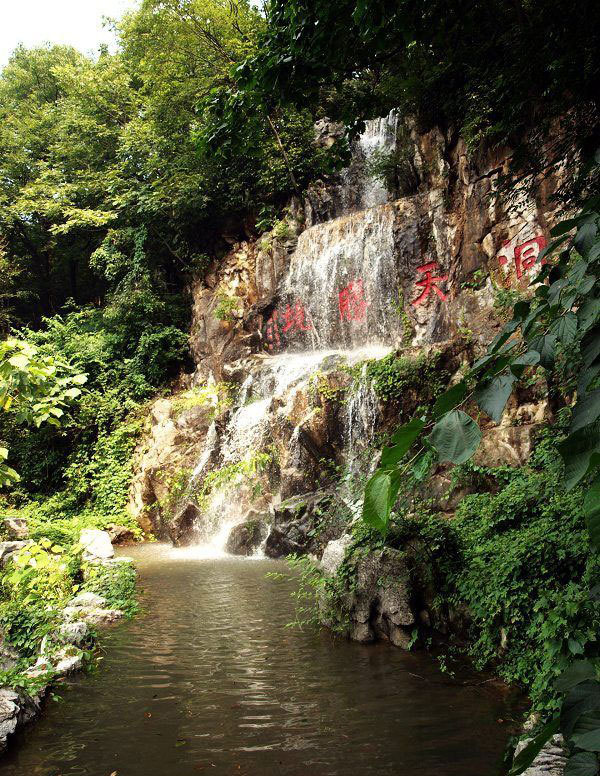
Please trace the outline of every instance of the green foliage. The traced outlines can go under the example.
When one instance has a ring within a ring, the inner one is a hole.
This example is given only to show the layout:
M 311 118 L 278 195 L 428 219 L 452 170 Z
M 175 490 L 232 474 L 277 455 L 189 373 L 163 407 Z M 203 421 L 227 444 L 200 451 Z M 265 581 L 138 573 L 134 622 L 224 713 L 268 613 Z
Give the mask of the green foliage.
M 595 649 L 600 617 L 600 606 L 590 598 L 589 589 L 600 569 L 599 559 L 591 553 L 583 514 L 583 496 L 579 488 L 567 494 L 561 484 L 563 465 L 556 449 L 556 436 L 549 429 L 538 441 L 528 466 L 511 472 L 500 472 L 501 489 L 467 496 L 462 500 L 453 523 L 461 549 L 460 571 L 450 577 L 454 592 L 451 597 L 456 605 L 466 604 L 473 621 L 470 652 L 480 667 L 500 659 L 498 670 L 502 678 L 526 686 L 535 706 L 557 708 L 557 694 L 552 689 L 553 681 L 575 657 L 591 646 Z M 488 470 L 488 487 L 495 482 L 495 470 Z
M 234 393 L 236 387 L 230 383 L 221 382 L 219 383 L 210 383 L 190 389 L 177 395 L 172 404 L 175 415 L 178 415 L 195 407 L 208 408 L 210 411 L 210 417 L 213 418 L 218 416 L 232 405 Z
M 216 319 L 224 321 L 231 321 L 235 320 L 233 313 L 239 309 L 239 301 L 237 297 L 232 297 L 222 292 L 217 298 L 217 305 L 214 311 L 214 315 Z
M 204 479 L 200 487 L 194 494 L 200 508 L 206 508 L 211 494 L 232 484 L 246 481 L 251 484 L 255 495 L 260 494 L 261 486 L 258 476 L 273 462 L 275 451 L 258 451 L 249 454 L 241 460 L 226 464 L 217 469 L 211 471 Z
M 45 690 L 54 677 L 54 673 L 51 669 L 32 676 L 17 667 L 12 669 L 0 671 L 0 685 L 4 688 L 8 688 L 32 698 L 35 697 Z
M 47 319 L 43 329 L 24 332 L 41 354 L 52 362 L 70 364 L 88 375 L 88 382 L 77 406 L 63 420 L 60 434 L 50 436 L 44 428 L 23 435 L 12 412 L 7 413 L 0 432 L 13 452 L 15 464 L 24 474 L 20 487 L 11 492 L 11 506 L 25 508 L 30 501 L 34 508 L 29 510 L 45 524 L 50 517 L 57 521 L 72 520 L 77 527 L 88 525 L 104 528 L 108 522 L 131 523 L 126 511 L 134 452 L 143 428 L 143 400 L 153 394 L 184 362 L 187 352 L 187 335 L 168 321 L 177 320 L 176 310 L 154 295 L 141 291 L 131 294 L 129 307 L 117 299 L 103 309 L 85 308 Z M 61 523 L 60 531 L 71 529 Z
M 52 356 L 43 356 L 38 349 L 27 342 L 11 338 L 0 342 L 0 410 L 13 413 L 16 422 L 33 424 L 39 428 L 44 423 L 58 427 L 70 403 L 82 393 L 80 387 L 88 380 L 84 373 L 77 374 L 69 364 Z M 3 463 L 8 456 L 8 450 L 0 445 L 0 487 L 13 483 L 19 479 L 17 472 Z
M 16 649 L 20 658 L 16 668 L 1 673 L 0 682 L 19 691 L 34 695 L 54 678 L 51 670 L 34 677 L 29 676 L 28 668 L 39 653 L 42 640 L 54 633 L 62 621 L 62 610 L 72 597 L 82 591 L 93 591 L 106 598 L 108 606 L 120 609 L 130 617 L 138 611 L 136 599 L 136 573 L 131 563 L 116 563 L 108 566 L 87 564 L 82 561 L 81 549 L 72 532 L 65 531 L 62 535 L 64 542 L 61 546 L 46 534 L 22 549 L 8 562 L 0 576 L 0 625 L 7 644 Z M 57 527 L 51 524 L 47 534 Z M 91 653 L 84 653 L 84 657 L 91 657 Z
M 522 298 L 521 292 L 514 289 L 499 287 L 494 287 L 494 308 L 503 318 L 505 320 L 512 310 L 513 306 Z
M 275 580 L 284 580 L 291 579 L 294 583 L 294 589 L 291 594 L 295 603 L 294 620 L 288 623 L 285 627 L 297 627 L 302 628 L 306 626 L 318 627 L 320 623 L 318 604 L 320 593 L 325 583 L 325 579 L 318 567 L 311 559 L 305 556 L 289 555 L 286 559 L 291 573 L 287 575 L 280 572 L 268 572 L 265 577 Z
M 481 438 L 481 433 L 476 423 L 465 413 L 460 410 L 454 409 L 444 415 L 435 425 L 428 440 L 438 453 L 440 462 L 463 463 L 473 455 L 479 446 Z
M 424 401 L 428 401 L 439 390 L 444 387 L 445 373 L 439 367 L 439 353 L 435 351 L 427 354 L 421 354 L 415 358 L 399 356 L 392 353 L 379 360 L 367 362 L 367 374 L 378 397 L 385 401 L 392 401 L 401 399 L 409 391 Z
M 161 472 L 160 479 L 164 482 L 167 489 L 167 494 L 157 502 L 161 511 L 166 514 L 171 514 L 178 505 L 183 497 L 188 493 L 192 472 L 189 468 L 182 467 L 170 472 Z
M 17 649 L 25 657 L 33 656 L 39 648 L 42 638 L 57 625 L 61 609 L 76 590 L 75 580 L 80 564 L 80 554 L 77 546 L 67 549 L 60 545 L 55 545 L 49 538 L 43 538 L 19 551 L 0 578 L 2 589 L 2 599 L 0 603 L 0 623 L 8 643 Z
M 136 571 L 131 563 L 122 562 L 109 565 L 92 565 L 87 568 L 83 590 L 97 593 L 106 599 L 108 607 L 122 611 L 130 618 L 140 610 L 136 598 Z
M 414 194 L 418 190 L 419 176 L 414 163 L 414 150 L 411 139 L 403 125 L 401 129 L 397 132 L 396 147 L 393 151 L 377 149 L 368 157 L 366 168 L 368 174 L 372 177 L 382 181 L 391 195 L 396 197 Z
M 517 146 L 512 165 L 520 176 L 546 172 L 565 157 L 571 169 L 577 166 L 577 153 L 596 143 L 598 98 L 595 86 L 600 72 L 596 52 L 599 16 L 598 6 L 589 0 L 580 5 L 575 18 L 568 0 L 538 0 L 525 4 L 495 0 L 491 3 L 432 2 L 394 3 L 383 0 L 344 0 L 333 5 L 325 0 L 273 0 L 266 7 L 267 23 L 257 50 L 235 72 L 245 98 L 268 104 L 311 104 L 331 118 L 343 120 L 354 131 L 361 128 L 363 119 L 382 115 L 397 107 L 401 116 L 415 116 L 418 128 L 428 129 L 435 125 L 455 128 L 474 150 L 484 143 Z M 559 137 L 550 129 L 559 125 L 565 134 Z M 342 39 L 345 45 L 331 45 Z
M 460 597 L 467 599 L 480 631 L 474 649 L 484 663 L 497 654 L 499 621 L 512 628 L 502 670 L 507 678 L 523 681 L 536 701 L 552 704 L 548 686 L 553 675 L 577 655 L 597 654 L 596 636 L 600 623 L 596 597 L 588 591 L 599 570 L 596 540 L 600 537 L 597 497 L 600 462 L 600 407 L 596 381 L 600 371 L 600 310 L 595 283 L 600 272 L 600 202 L 592 198 L 577 216 L 561 223 L 551 231 L 556 240 L 543 252 L 548 257 L 562 245 L 559 260 L 546 264 L 532 283 L 538 284 L 532 298 L 515 303 L 512 318 L 467 373 L 462 385 L 450 387 L 436 402 L 432 412 L 423 415 L 423 430 L 432 430 L 409 460 L 382 460 L 365 489 L 363 517 L 385 537 L 401 480 L 416 473 L 413 461 L 432 447 L 439 459 L 464 464 L 476 451 L 481 434 L 474 420 L 457 407 L 474 399 L 482 410 L 498 423 L 514 385 L 532 371 L 544 370 L 564 394 L 577 389 L 570 408 L 571 421 L 566 437 L 557 446 L 563 465 L 550 469 L 550 481 L 520 470 L 499 494 L 464 498 L 457 514 L 456 526 L 466 525 L 469 546 L 475 535 L 474 554 L 468 555 L 464 576 L 457 581 Z M 570 728 L 564 721 L 569 696 L 561 706 L 561 730 L 576 757 L 595 751 L 600 722 L 594 719 L 583 721 L 586 708 L 568 712 L 575 721 Z M 530 568 L 544 585 L 543 596 L 532 581 L 519 578 Z M 590 682 L 589 693 L 597 692 L 600 682 Z M 531 664 L 530 653 L 534 648 L 537 662 Z M 575 488 L 580 483 L 588 489 L 586 494 Z M 532 466 L 543 448 L 532 456 Z M 514 773 L 521 772 L 521 765 L 515 764 Z M 582 724 L 586 734 L 575 732 Z

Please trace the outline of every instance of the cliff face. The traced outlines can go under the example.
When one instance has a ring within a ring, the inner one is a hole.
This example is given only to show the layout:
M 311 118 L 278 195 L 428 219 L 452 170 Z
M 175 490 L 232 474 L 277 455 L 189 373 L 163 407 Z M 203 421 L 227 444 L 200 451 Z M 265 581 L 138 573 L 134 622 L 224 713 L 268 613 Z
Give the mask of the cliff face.
M 493 338 L 515 293 L 524 292 L 540 265 L 539 257 L 556 216 L 550 197 L 560 181 L 549 179 L 533 198 L 524 190 L 514 190 L 511 197 L 494 196 L 507 165 L 508 153 L 491 152 L 480 158 L 469 158 L 463 143 L 436 130 L 421 136 L 393 116 L 368 123 L 366 133 L 354 144 L 352 165 L 333 180 L 314 184 L 303 202 L 291 201 L 285 218 L 259 239 L 232 245 L 230 253 L 193 284 L 193 321 L 190 341 L 197 368 L 181 393 L 155 403 L 132 492 L 132 508 L 144 526 L 177 543 L 212 540 L 223 546 L 231 529 L 246 518 L 268 526 L 267 555 L 309 551 L 320 556 L 330 540 L 337 540 L 357 514 L 361 483 L 372 465 L 376 434 L 390 429 L 427 401 Z M 533 432 L 545 419 L 549 410 L 538 389 L 513 398 L 501 424 L 484 423 L 484 439 L 477 458 L 489 465 L 524 463 L 530 453 Z M 428 486 L 440 510 L 452 514 L 457 496 L 448 494 L 448 471 L 440 466 Z M 316 142 L 327 143 L 338 129 L 321 121 Z M 256 544 L 231 540 L 240 552 Z

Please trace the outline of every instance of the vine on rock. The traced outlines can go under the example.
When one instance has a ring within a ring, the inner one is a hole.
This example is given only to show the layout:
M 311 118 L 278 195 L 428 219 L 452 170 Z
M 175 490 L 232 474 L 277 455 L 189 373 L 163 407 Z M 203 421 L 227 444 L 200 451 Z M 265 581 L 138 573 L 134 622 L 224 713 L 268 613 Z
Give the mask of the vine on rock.
M 489 346 L 487 353 L 473 363 L 466 375 L 437 399 L 433 406 L 396 430 L 391 445 L 383 448 L 378 468 L 366 485 L 362 518 L 386 537 L 390 526 L 390 518 L 404 480 L 408 475 L 423 481 L 435 461 L 461 464 L 469 460 L 478 449 L 483 433 L 469 411 L 475 405 L 497 424 L 517 383 L 530 379 L 533 370 L 558 373 L 567 397 L 574 394 L 568 436 L 557 446 L 564 462 L 563 486 L 568 492 L 580 482 L 585 488 L 584 512 L 591 543 L 596 553 L 600 547 L 600 287 L 600 197 L 589 200 L 579 214 L 556 225 L 551 233 L 555 240 L 541 253 L 542 269 L 532 282 L 533 296 L 514 305 L 513 316 Z M 572 664 L 559 679 L 555 688 L 565 694 L 560 713 L 549 720 L 543 730 L 515 757 L 509 776 L 517 776 L 528 768 L 549 738 L 560 730 L 570 751 L 567 773 L 593 776 L 599 772 L 600 730 L 600 661 L 593 643 L 587 654 Z M 600 585 L 589 591 L 592 598 L 600 595 Z

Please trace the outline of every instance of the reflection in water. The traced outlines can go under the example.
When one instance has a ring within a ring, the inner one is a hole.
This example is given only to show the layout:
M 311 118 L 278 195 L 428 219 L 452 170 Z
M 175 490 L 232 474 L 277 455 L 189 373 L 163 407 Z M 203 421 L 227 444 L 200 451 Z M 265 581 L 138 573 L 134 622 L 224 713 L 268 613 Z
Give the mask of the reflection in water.
M 246 776 L 332 776 L 384 774 L 406 776 L 493 776 L 500 773 L 500 758 L 508 733 L 496 720 L 509 714 L 505 701 L 482 687 L 457 685 L 441 674 L 428 656 L 407 654 L 383 644 L 363 646 L 332 638 L 330 634 L 284 627 L 293 618 L 292 583 L 279 583 L 265 578 L 266 572 L 282 568 L 282 564 L 267 560 L 205 559 L 157 545 L 135 548 L 144 592 L 145 615 L 115 628 L 105 637 L 106 657 L 96 675 L 74 679 L 64 689 L 65 704 L 49 703 L 44 718 L 21 735 L 3 762 L 2 774 L 20 776 L 120 776 L 188 776 L 201 773 Z

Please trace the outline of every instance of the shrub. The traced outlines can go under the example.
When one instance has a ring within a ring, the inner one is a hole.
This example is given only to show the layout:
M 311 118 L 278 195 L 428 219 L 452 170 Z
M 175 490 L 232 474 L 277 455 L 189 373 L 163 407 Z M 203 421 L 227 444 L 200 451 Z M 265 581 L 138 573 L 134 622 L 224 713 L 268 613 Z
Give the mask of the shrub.
M 536 706 L 545 707 L 556 705 L 556 695 L 552 688 L 555 677 L 591 644 L 595 645 L 600 624 L 600 604 L 590 597 L 589 590 L 600 572 L 600 560 L 592 553 L 583 515 L 583 495 L 579 488 L 567 493 L 560 487 L 562 462 L 556 451 L 557 439 L 547 431 L 539 441 L 528 466 L 516 470 L 507 478 L 506 470 L 501 470 L 499 492 L 474 494 L 462 500 L 453 523 L 461 548 L 460 568 L 447 574 L 452 600 L 458 604 L 466 604 L 473 620 L 470 653 L 480 668 L 498 660 L 498 672 L 506 681 L 519 683 L 526 688 Z
M 417 395 L 420 402 L 426 402 L 445 386 L 448 376 L 444 371 L 439 369 L 440 353 L 434 352 L 420 355 L 415 358 L 398 356 L 392 353 L 379 360 L 369 362 L 367 368 L 367 374 L 378 397 L 386 402 L 401 399 L 409 389 Z

